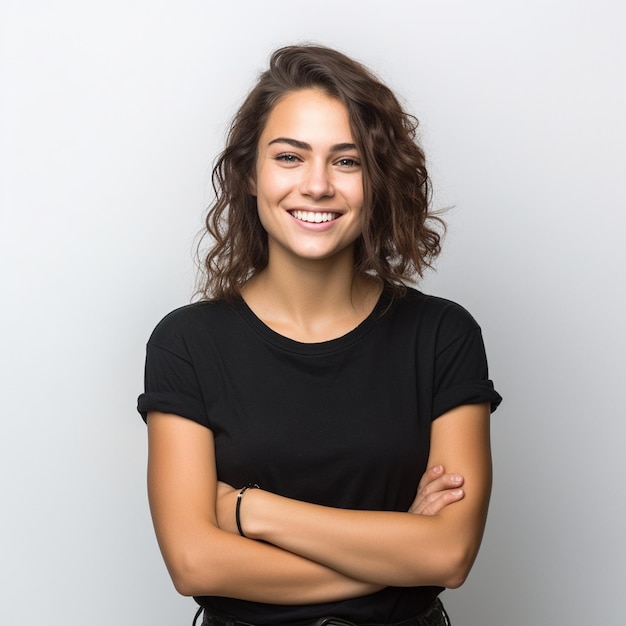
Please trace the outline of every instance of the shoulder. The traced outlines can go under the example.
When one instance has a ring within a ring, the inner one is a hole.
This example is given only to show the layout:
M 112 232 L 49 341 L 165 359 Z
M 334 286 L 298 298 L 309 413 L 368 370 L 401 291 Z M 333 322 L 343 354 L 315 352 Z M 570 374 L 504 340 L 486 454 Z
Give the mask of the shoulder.
M 218 328 L 228 319 L 230 309 L 224 301 L 203 301 L 183 306 L 168 313 L 156 326 L 149 339 L 149 345 L 159 346 L 171 349 L 193 341 L 210 330 Z
M 480 330 L 479 325 L 471 314 L 461 305 L 451 300 L 427 294 L 412 288 L 408 288 L 404 296 L 394 301 L 393 307 L 398 314 L 409 317 L 426 328 L 430 332 L 448 334 L 459 336 L 474 330 Z

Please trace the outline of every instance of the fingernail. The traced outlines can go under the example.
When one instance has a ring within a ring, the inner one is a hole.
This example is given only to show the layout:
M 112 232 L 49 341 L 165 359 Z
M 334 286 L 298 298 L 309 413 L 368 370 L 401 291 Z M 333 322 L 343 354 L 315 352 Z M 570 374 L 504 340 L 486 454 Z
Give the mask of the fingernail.
M 433 471 L 436 473 L 441 473 L 443 470 L 443 466 L 440 465 L 433 467 Z
M 456 483 L 460 483 L 462 479 L 462 476 L 458 475 L 453 475 L 451 478 L 452 481 Z
M 456 489 L 458 490 L 455 490 L 451 493 L 455 496 L 459 496 L 463 495 L 463 490 L 461 489 Z

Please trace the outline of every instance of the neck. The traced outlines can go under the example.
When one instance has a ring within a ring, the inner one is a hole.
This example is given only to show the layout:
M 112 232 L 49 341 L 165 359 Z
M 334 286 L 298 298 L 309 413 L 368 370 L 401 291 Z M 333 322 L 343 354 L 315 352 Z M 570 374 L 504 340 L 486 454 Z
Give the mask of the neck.
M 364 320 L 376 304 L 381 288 L 380 282 L 372 277 L 354 275 L 352 249 L 347 249 L 341 258 L 310 261 L 305 259 L 297 259 L 289 263 L 279 261 L 271 255 L 269 265 L 242 288 L 242 296 L 258 317 L 277 332 L 301 341 L 321 341 L 343 335 Z

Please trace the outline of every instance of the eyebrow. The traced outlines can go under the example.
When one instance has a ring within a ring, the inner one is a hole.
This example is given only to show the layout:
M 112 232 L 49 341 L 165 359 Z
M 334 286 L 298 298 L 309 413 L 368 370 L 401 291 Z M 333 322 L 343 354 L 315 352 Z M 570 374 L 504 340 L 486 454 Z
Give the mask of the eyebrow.
M 270 141 L 268 145 L 279 143 L 285 143 L 295 148 L 308 151 L 312 151 L 312 147 L 310 144 L 295 139 L 284 137 L 279 137 Z M 356 150 L 357 148 L 355 144 L 347 142 L 343 143 L 339 143 L 331 146 L 330 151 L 335 152 L 350 150 Z

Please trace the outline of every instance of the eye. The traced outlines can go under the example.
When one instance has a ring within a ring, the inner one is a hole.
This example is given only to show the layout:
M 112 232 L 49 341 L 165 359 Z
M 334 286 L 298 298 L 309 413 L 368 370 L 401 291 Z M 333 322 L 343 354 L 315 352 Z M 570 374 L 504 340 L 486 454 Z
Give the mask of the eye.
M 336 164 L 343 168 L 356 168 L 361 165 L 359 160 L 355 158 L 348 157 L 344 157 L 335 162 Z
M 294 164 L 300 161 L 300 158 L 296 155 L 292 153 L 281 153 L 276 156 L 274 160 L 288 164 Z

